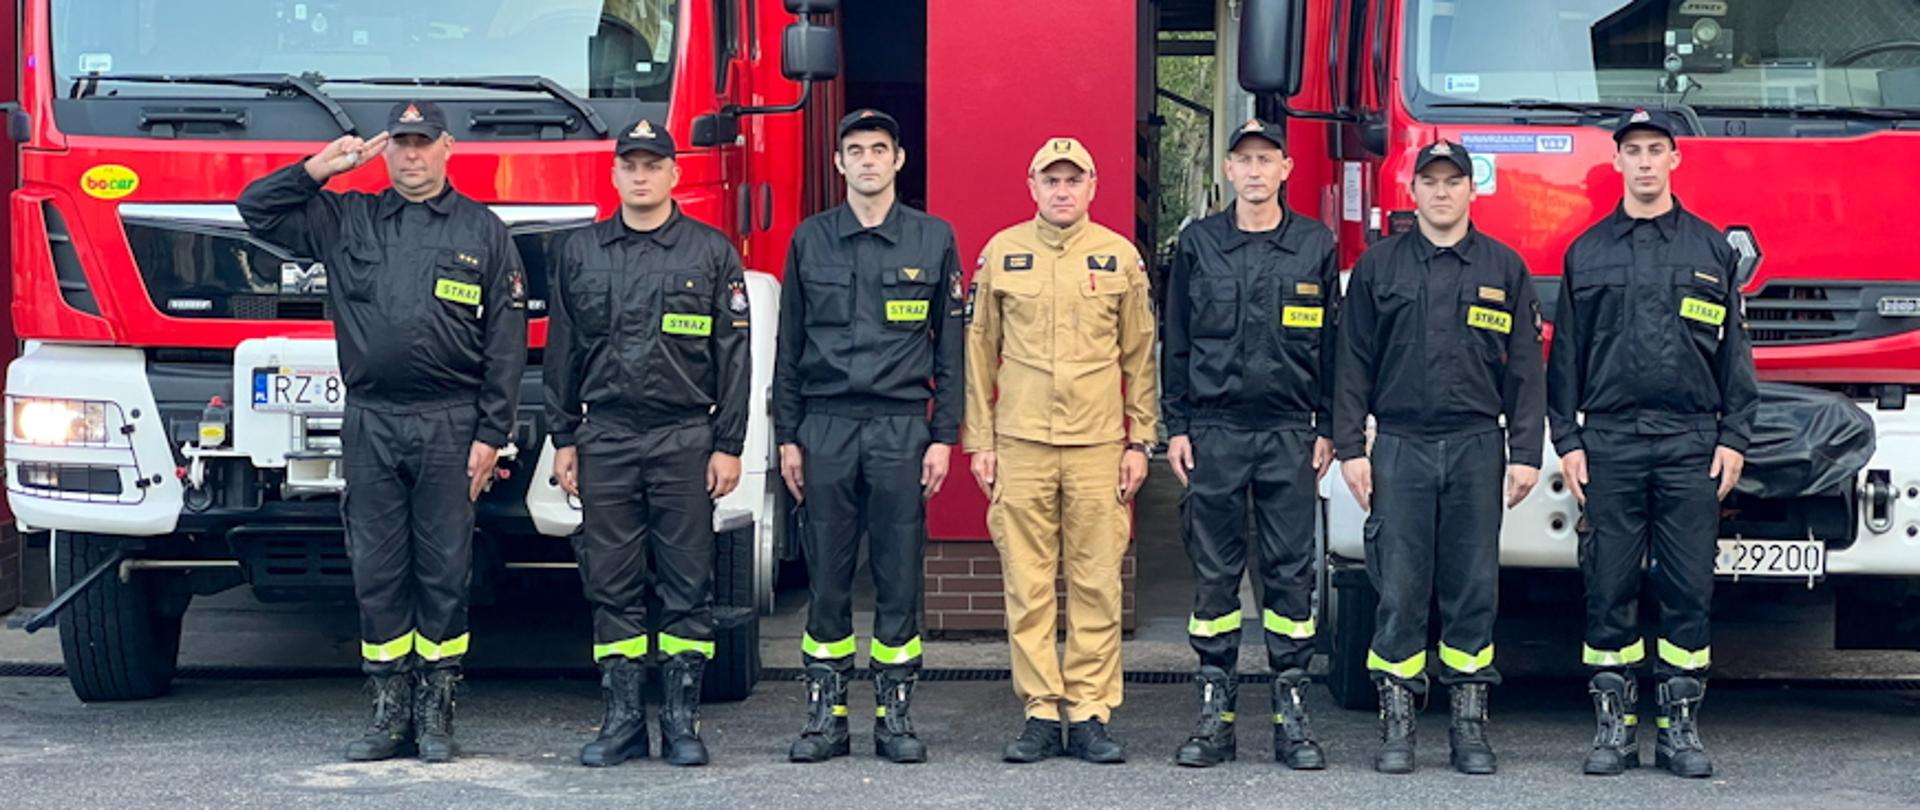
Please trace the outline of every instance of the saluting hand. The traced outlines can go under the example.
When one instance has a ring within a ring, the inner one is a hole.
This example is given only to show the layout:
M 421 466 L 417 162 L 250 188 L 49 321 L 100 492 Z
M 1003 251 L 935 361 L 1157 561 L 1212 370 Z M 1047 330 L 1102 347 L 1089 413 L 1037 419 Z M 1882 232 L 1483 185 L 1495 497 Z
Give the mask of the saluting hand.
M 333 176 L 349 171 L 365 164 L 384 150 L 390 140 L 390 134 L 384 131 L 370 139 L 363 139 L 354 135 L 344 135 L 328 144 L 323 150 L 306 161 L 305 168 L 310 177 L 316 181 L 323 183 Z
M 480 494 L 492 483 L 498 458 L 499 449 L 482 442 L 474 441 L 471 446 L 467 468 L 470 501 L 476 501 Z
M 1719 479 L 1718 498 L 1722 500 L 1731 492 L 1741 477 L 1744 466 L 1744 454 L 1724 446 L 1716 446 L 1708 477 Z

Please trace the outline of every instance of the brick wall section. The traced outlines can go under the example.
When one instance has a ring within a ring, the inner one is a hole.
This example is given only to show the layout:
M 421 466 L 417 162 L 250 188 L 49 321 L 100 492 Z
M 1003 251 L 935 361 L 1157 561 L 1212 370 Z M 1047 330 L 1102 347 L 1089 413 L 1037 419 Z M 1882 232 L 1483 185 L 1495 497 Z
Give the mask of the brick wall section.
M 0 527 L 0 614 L 4 614 L 18 606 L 21 594 L 22 558 L 22 545 L 19 535 L 12 526 Z
M 925 627 L 931 637 L 952 637 L 1004 636 L 1006 627 L 1004 598 L 999 556 L 992 543 L 975 541 L 928 542 L 925 560 Z M 1135 628 L 1135 553 L 1130 548 L 1122 563 L 1123 606 L 1122 629 L 1129 632 Z M 1064 632 L 1065 583 L 1063 579 L 1056 584 L 1056 594 L 1062 609 L 1060 626 Z

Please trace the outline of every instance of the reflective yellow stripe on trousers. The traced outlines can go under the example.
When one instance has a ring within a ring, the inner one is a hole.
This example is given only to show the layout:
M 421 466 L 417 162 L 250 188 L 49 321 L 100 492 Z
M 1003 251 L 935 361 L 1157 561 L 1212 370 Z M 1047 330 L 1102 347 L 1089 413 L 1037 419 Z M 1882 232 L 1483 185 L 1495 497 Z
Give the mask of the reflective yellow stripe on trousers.
M 1312 639 L 1316 632 L 1315 622 L 1311 617 L 1298 621 L 1284 617 L 1271 610 L 1264 610 L 1263 615 L 1263 626 L 1269 632 L 1296 640 Z
M 1194 637 L 1203 638 L 1209 638 L 1240 630 L 1243 620 L 1242 611 L 1236 610 L 1222 616 L 1212 619 L 1202 619 L 1196 616 L 1190 617 L 1189 628 L 1189 634 Z
M 436 643 L 416 634 L 416 649 L 422 659 L 428 661 L 437 661 L 466 654 L 469 648 L 470 634 L 464 633 L 444 642 Z
M 402 659 L 414 651 L 416 634 L 411 630 L 394 639 L 383 643 L 362 642 L 363 659 L 370 662 L 389 662 Z

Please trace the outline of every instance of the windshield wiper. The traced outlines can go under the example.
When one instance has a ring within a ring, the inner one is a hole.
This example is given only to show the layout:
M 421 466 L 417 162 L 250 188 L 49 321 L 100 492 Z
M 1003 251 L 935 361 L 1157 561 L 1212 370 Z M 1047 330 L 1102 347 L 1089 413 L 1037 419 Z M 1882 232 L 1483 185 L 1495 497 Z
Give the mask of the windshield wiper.
M 1773 114 L 1794 117 L 1809 117 L 1839 119 L 1898 120 L 1910 120 L 1920 118 L 1920 109 L 1878 106 L 1851 107 L 1827 104 L 1784 106 L 1711 104 L 1701 106 L 1711 113 L 1725 113 L 1739 115 L 1764 115 Z
M 535 75 L 518 76 L 428 77 L 378 77 L 327 79 L 326 82 L 391 86 L 446 87 L 488 89 L 545 93 L 562 102 L 581 114 L 597 137 L 604 138 L 609 135 L 609 128 L 591 103 L 550 78 Z
M 352 119 L 338 103 L 316 85 L 321 79 L 315 74 L 300 75 L 267 73 L 251 74 L 113 74 L 91 73 L 75 77 L 69 95 L 77 99 L 96 95 L 98 82 L 114 82 L 160 84 L 195 84 L 257 88 L 295 94 L 309 98 L 324 108 L 344 134 L 358 135 L 358 129 Z
M 1526 98 L 1501 101 L 1451 101 L 1429 102 L 1425 106 L 1447 109 L 1499 109 L 1503 110 L 1564 112 L 1597 119 L 1623 116 L 1639 109 L 1652 109 L 1656 107 L 1677 115 L 1686 122 L 1691 134 L 1703 133 L 1704 129 L 1695 107 L 1684 103 L 1668 103 L 1660 105 L 1648 105 L 1601 102 L 1581 102 Z

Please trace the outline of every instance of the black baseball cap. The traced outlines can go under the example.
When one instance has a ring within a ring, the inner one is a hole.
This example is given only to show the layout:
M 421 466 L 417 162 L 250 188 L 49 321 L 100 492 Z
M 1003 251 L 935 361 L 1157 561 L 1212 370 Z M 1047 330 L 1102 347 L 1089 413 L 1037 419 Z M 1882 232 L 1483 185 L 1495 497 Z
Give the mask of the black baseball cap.
M 439 105 L 431 101 L 419 100 L 409 100 L 396 103 L 391 109 L 388 118 L 387 132 L 392 136 L 416 134 L 432 139 L 437 139 L 447 131 L 447 120 L 444 112 Z
M 1284 151 L 1286 147 L 1286 137 L 1283 125 L 1265 122 L 1257 118 L 1251 118 L 1232 134 L 1228 142 L 1227 151 L 1231 152 L 1248 138 L 1260 138 L 1268 141 Z
M 1671 141 L 1674 137 L 1676 129 L 1673 118 L 1666 110 L 1639 108 L 1623 117 L 1613 133 L 1613 138 L 1616 143 L 1623 141 L 1627 134 L 1636 130 L 1643 130 L 1656 132 L 1665 136 Z
M 851 111 L 839 121 L 836 139 L 844 139 L 850 132 L 865 129 L 885 131 L 897 143 L 900 138 L 900 128 L 896 119 L 884 112 L 869 108 L 865 108 Z
M 643 118 L 636 122 L 616 139 L 615 156 L 623 156 L 634 151 L 643 151 L 663 158 L 676 158 L 677 149 L 674 141 L 664 126 L 656 127 L 650 120 Z
M 1414 170 L 1417 174 L 1437 161 L 1446 161 L 1458 167 L 1462 173 L 1471 179 L 1473 172 L 1471 158 L 1466 148 L 1462 145 L 1442 139 L 1421 149 L 1416 159 Z

